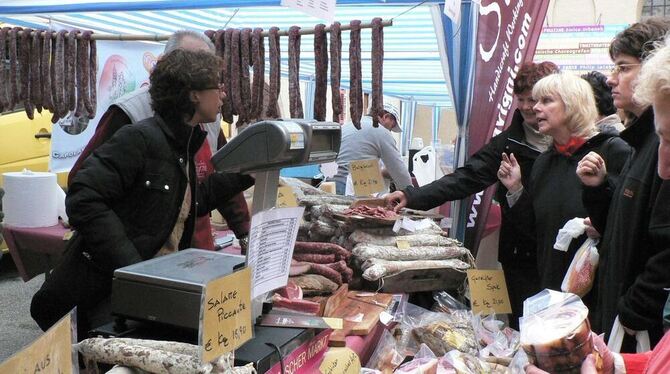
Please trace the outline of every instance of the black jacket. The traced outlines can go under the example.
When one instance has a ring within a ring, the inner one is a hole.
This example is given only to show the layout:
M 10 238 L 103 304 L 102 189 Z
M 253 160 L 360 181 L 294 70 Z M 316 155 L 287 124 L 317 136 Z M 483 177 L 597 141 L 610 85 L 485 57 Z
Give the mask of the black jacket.
M 85 162 L 71 183 L 66 200 L 66 207 L 70 222 L 82 239 L 74 241 L 83 244 L 79 250 L 86 252 L 94 264 L 103 270 L 110 272 L 117 268 L 152 258 L 163 245 L 174 228 L 189 180 L 192 193 L 190 213 L 185 225 L 179 249 L 189 247 L 196 217 L 207 214 L 216 207 L 253 184 L 253 178 L 238 174 L 214 174 L 198 185 L 196 180 L 194 156 L 207 135 L 198 127 L 193 128 L 181 123 L 167 123 L 157 116 L 132 125 L 124 126 L 107 142 L 98 148 Z
M 541 152 L 534 147 L 526 143 L 520 111 L 516 110 L 511 124 L 506 130 L 492 138 L 490 142 L 470 157 L 464 166 L 457 169 L 453 172 L 425 186 L 418 188 L 410 186 L 403 191 L 407 197 L 409 208 L 427 210 L 449 201 L 463 199 L 485 189 L 498 181 L 497 172 L 502 160 L 502 153 L 513 153 L 521 166 L 523 184 L 527 183 L 535 160 Z M 514 226 L 503 207 L 499 241 L 499 260 L 503 265 L 536 268 L 536 249 L 535 234 L 531 230 L 525 229 L 519 230 Z M 499 201 L 504 201 L 507 190 L 504 185 L 499 183 L 495 198 Z
M 537 158 L 528 184 L 524 184 L 524 190 L 520 198 L 510 210 L 510 215 L 520 230 L 525 227 L 534 230 L 537 236 L 537 246 L 538 270 L 541 281 L 541 288 L 548 288 L 559 291 L 566 272 L 577 250 L 586 238 L 586 234 L 574 239 L 566 252 L 560 251 L 553 248 L 559 230 L 570 220 L 577 217 L 585 218 L 589 215 L 581 200 L 582 185 L 576 173 L 577 164 L 587 153 L 594 151 L 601 155 L 605 161 L 609 175 L 618 175 L 630 154 L 630 148 L 627 143 L 618 137 L 609 134 L 599 133 L 589 139 L 570 156 L 562 154 L 552 146 Z M 508 205 L 505 199 L 503 205 Z
M 664 288 L 670 287 L 670 202 L 670 187 L 667 181 L 661 180 L 657 173 L 657 151 L 659 142 L 654 130 L 653 110 L 649 108 L 637 120 L 621 133 L 621 137 L 633 147 L 634 151 L 621 172 L 618 183 L 609 180 L 598 188 L 584 187 L 583 199 L 595 226 L 603 235 L 601 246 L 597 285 L 598 295 L 596 313 L 593 317 L 594 331 L 609 334 L 615 318 L 619 314 L 622 325 L 635 330 L 649 330 L 653 345 L 662 334 L 662 311 L 668 295 Z

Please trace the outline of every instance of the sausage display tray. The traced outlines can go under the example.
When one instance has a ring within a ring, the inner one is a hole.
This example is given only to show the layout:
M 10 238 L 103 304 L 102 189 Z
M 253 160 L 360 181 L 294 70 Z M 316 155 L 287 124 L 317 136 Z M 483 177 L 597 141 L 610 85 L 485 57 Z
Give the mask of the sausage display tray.
M 113 315 L 139 321 L 148 321 L 196 330 L 198 329 L 201 298 L 204 287 L 209 281 L 232 273 L 235 268 L 245 265 L 245 257 L 212 251 L 191 248 L 131 265 L 115 270 L 112 285 L 111 307 Z

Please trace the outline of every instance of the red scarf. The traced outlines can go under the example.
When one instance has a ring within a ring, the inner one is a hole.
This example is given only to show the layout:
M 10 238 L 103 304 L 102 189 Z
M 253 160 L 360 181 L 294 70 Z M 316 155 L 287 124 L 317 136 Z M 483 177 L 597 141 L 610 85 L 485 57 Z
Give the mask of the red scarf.
M 554 141 L 554 145 L 557 151 L 563 155 L 570 156 L 577 150 L 585 143 L 587 139 L 579 137 L 570 137 L 567 143 L 562 145 L 555 142 Z

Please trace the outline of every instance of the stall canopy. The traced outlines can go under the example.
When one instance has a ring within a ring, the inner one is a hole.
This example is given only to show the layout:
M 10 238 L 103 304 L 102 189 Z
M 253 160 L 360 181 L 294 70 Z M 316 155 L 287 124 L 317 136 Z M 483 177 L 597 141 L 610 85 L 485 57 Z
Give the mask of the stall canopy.
M 308 29 L 324 21 L 290 8 L 280 6 L 280 1 L 260 0 L 229 1 L 201 0 L 182 1 L 170 0 L 144 1 L 108 1 L 104 0 L 88 1 L 78 0 L 65 2 L 52 0 L 14 1 L 2 1 L 0 8 L 0 21 L 24 27 L 43 28 L 52 23 L 62 27 L 74 27 L 107 34 L 168 34 L 181 29 L 189 29 L 201 31 L 226 27 L 261 27 L 267 30 L 273 25 L 285 30 L 294 24 Z M 439 10 L 438 0 L 412 3 L 394 0 L 338 0 L 335 19 L 344 24 L 356 18 L 368 23 L 374 16 L 393 21 L 393 26 L 385 28 L 384 87 L 385 95 L 396 97 L 404 101 L 440 107 L 453 107 L 447 80 L 444 74 L 446 63 L 439 53 L 437 31 L 432 19 Z M 311 81 L 314 72 L 312 35 L 305 35 L 302 40 L 300 74 L 303 80 Z M 363 90 L 370 92 L 370 38 L 367 32 L 362 38 L 363 76 Z M 349 84 L 348 59 L 349 32 L 343 32 L 342 87 L 347 88 Z M 283 73 L 287 76 L 287 55 L 283 54 Z M 287 38 L 282 38 L 282 51 L 287 51 Z

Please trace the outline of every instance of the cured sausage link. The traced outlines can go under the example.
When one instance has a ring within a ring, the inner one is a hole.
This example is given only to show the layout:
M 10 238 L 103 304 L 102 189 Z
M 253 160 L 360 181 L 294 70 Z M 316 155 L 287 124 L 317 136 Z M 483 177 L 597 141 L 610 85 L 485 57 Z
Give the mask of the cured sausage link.
M 314 43 L 315 69 L 314 111 L 314 118 L 318 121 L 325 121 L 327 100 L 328 68 L 328 62 L 327 39 L 324 24 L 319 24 L 315 26 Z
M 333 116 L 333 122 L 339 123 L 342 112 L 342 103 L 340 93 L 341 67 L 341 49 L 342 45 L 341 38 L 341 26 L 339 22 L 335 22 L 331 25 L 330 34 L 330 71 L 331 97 Z
M 269 90 L 268 105 L 266 113 L 266 118 L 275 119 L 279 117 L 278 108 L 278 99 L 280 90 L 281 78 L 281 61 L 280 40 L 278 27 L 271 27 L 269 31 L 269 45 L 270 61 L 269 80 L 270 78 Z
M 361 20 L 352 20 L 350 23 L 350 37 L 349 54 L 350 76 L 350 90 L 349 94 L 350 114 L 351 120 L 353 124 L 357 129 L 361 129 L 360 121 L 362 116 L 363 108 L 362 77 L 361 54 L 360 38 L 361 30 Z
M 289 92 L 290 112 L 291 118 L 304 118 L 301 98 L 300 93 L 299 70 L 300 58 L 300 46 L 301 40 L 300 31 L 300 27 L 296 26 L 289 27 L 289 42 L 288 47 L 289 59 L 288 63 L 289 71 Z
M 383 40 L 383 33 L 382 18 L 374 18 L 372 21 L 372 37 L 371 60 L 372 89 L 371 108 L 371 115 L 374 127 L 378 127 L 378 117 L 384 114 L 383 103 L 383 61 L 384 57 Z

